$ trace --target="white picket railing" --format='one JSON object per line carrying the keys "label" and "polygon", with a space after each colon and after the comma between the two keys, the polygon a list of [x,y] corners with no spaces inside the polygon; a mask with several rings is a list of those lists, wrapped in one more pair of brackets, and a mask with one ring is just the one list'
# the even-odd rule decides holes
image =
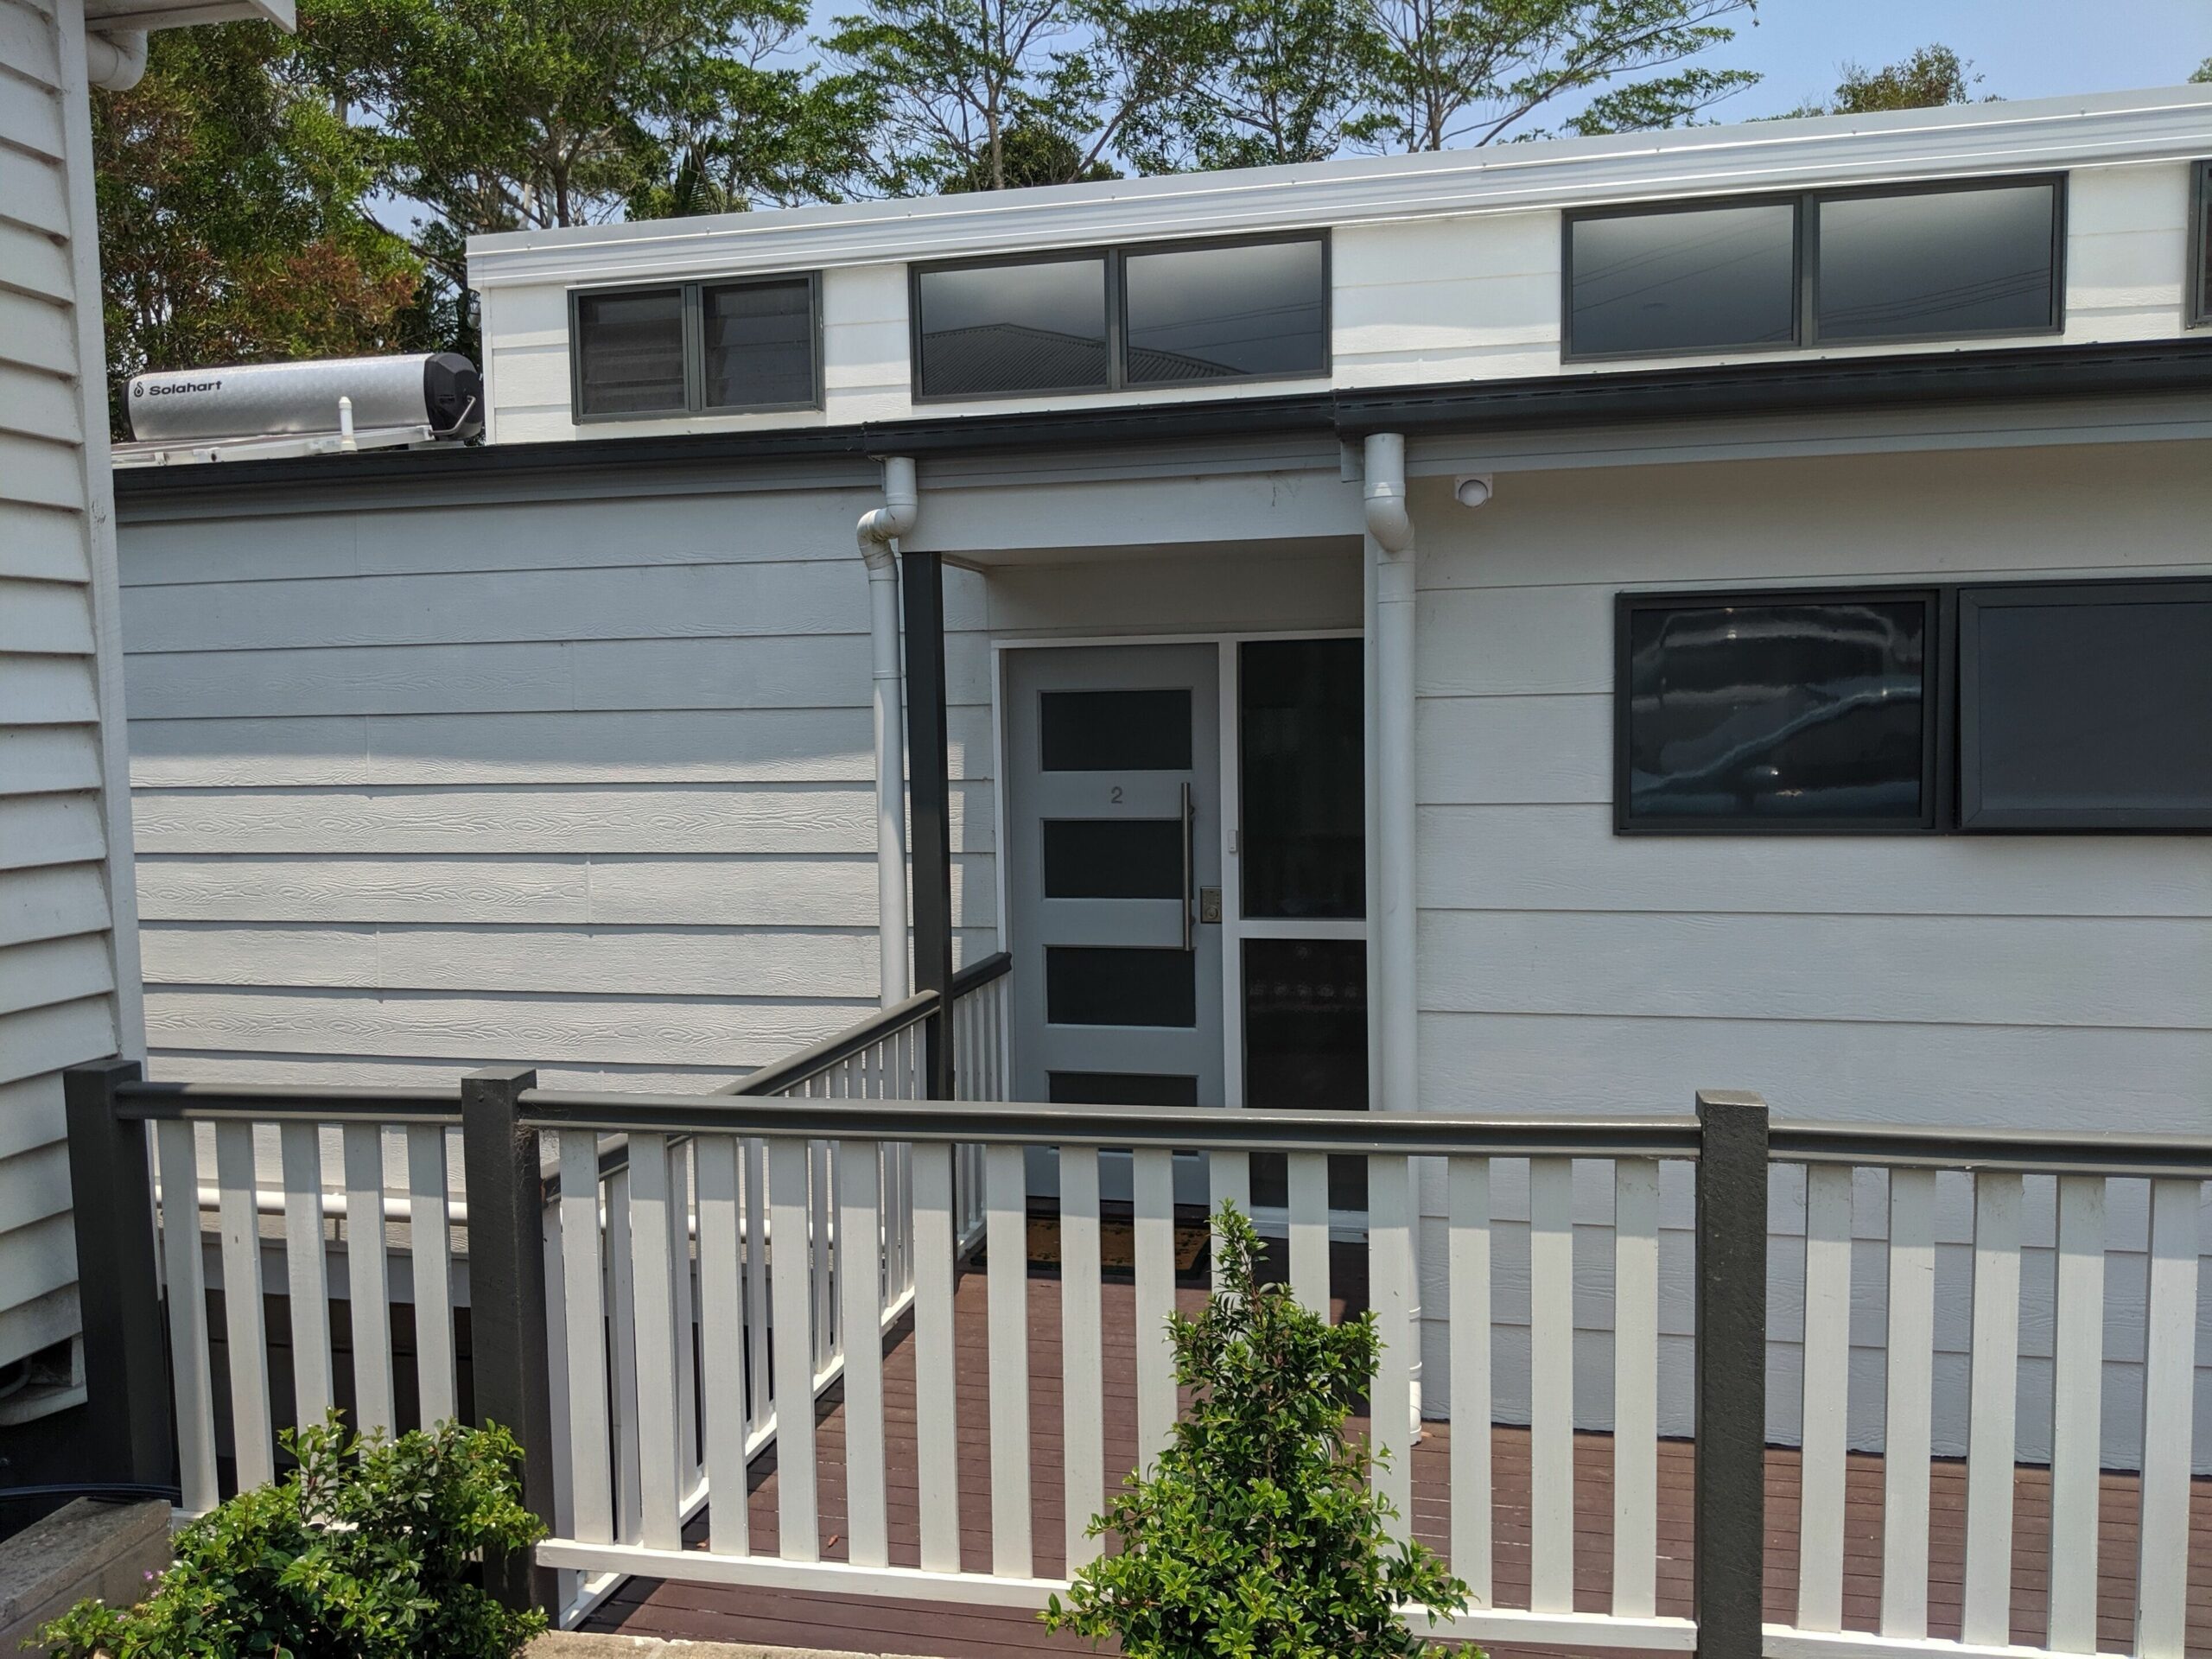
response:
{"label": "white picket railing", "polygon": [[[1796,1595],[1760,1628],[1754,1567],[1749,1629],[1773,1659],[1914,1650],[1993,1659],[2028,1650],[2177,1659],[2210,1635],[2191,1596],[2192,1433],[2200,1417],[2198,1255],[2212,1142],[2101,1136],[2069,1142],[1777,1124],[1747,1187],[1709,1191],[1711,1133],[1697,1118],[1510,1121],[1382,1115],[1214,1113],[925,1101],[919,1024],[897,1027],[777,1078],[775,1096],[658,1096],[513,1090],[507,1141],[543,1135],[557,1174],[543,1235],[544,1351],[520,1357],[550,1402],[547,1566],[563,1573],[557,1605],[571,1619],[626,1574],[1031,1607],[1099,1549],[1084,1529],[1132,1462],[1162,1443],[1178,1407],[1164,1327],[1177,1295],[1176,1154],[1203,1154],[1211,1199],[1248,1205],[1251,1153],[1288,1154],[1287,1281],[1313,1306],[1330,1306],[1332,1251],[1360,1250],[1384,1346],[1370,1401],[1382,1490],[1423,1523],[1476,1598],[1446,1634],[1489,1642],[1734,1651],[1681,1599],[1682,1517],[1662,1479],[1682,1464],[1659,1433],[1662,1169],[1694,1165],[1700,1196],[1693,1268],[1700,1304],[1751,1310],[1745,1354],[1700,1354],[1700,1484],[1730,1423],[1759,1459],[1770,1192],[1804,1192],[1802,1446],[1795,1516],[1767,1514],[1759,1482],[1738,1491],[1737,1548],[1760,1553],[1765,1523],[1798,1535]],[[226,1090],[107,1083],[95,1097],[72,1081],[73,1173],[111,1217],[151,1211],[145,1123],[167,1204],[135,1269],[128,1226],[83,1231],[89,1366],[167,1319],[176,1455],[188,1510],[274,1472],[276,1427],[346,1400],[365,1427],[456,1413],[452,1096],[423,1092]],[[1931,1470],[1942,1185],[1972,1193],[1970,1437],[1963,1478]],[[1606,1587],[1576,1589],[1577,1296],[1611,1302]],[[2132,1491],[2103,1477],[2101,1401],[2127,1327],[2113,1319],[2108,1217],[2145,1211],[2143,1455]],[[2019,1471],[2024,1249],[2055,1253],[2048,1497]],[[1853,1286],[1883,1286],[1885,1461],[1871,1471],[1849,1452]],[[1414,1446],[1415,1282],[1448,1320],[1448,1383],[1425,1403],[1450,1423]],[[1326,1157],[1367,1157],[1370,1218],[1363,1245],[1331,1244]],[[1573,1175],[1605,1171],[1614,1198],[1604,1269],[1577,1247]],[[1438,1256],[1416,1275],[1414,1179],[1431,1160],[1448,1198]],[[1526,1450],[1494,1461],[1492,1389],[1526,1368]],[[990,1086],[992,1011],[980,1003],[954,1022],[971,1056],[963,1089]],[[988,1560],[961,1558],[958,1490],[985,1489]],[[93,1404],[140,1445],[148,1413],[99,1370]],[[1033,1377],[1031,1322],[1057,1294],[1060,1373]],[[290,1305],[289,1379],[271,1370],[262,1289]],[[1057,1290],[1031,1283],[1032,1211],[1057,1227]],[[1129,1205],[1101,1203],[1102,1158],[1129,1157]],[[1058,1163],[1057,1198],[1032,1201],[1027,1160],[1041,1147]],[[2040,1573],[2015,1571],[2039,1501],[2050,1515]],[[773,1506],[750,1511],[747,1473],[773,1445]],[[815,1402],[841,1382],[842,1446],[817,1437]],[[1732,1522],[1697,1529],[1701,1599]],[[960,1461],[962,1414],[986,1411],[988,1457]],[[1108,1281],[1103,1238],[1127,1227],[1130,1283]],[[415,1363],[396,1363],[392,1308],[413,1303]],[[1058,1435],[1036,1433],[1032,1384],[1060,1394]],[[470,1249],[474,1299],[511,1297]],[[894,1527],[893,1471],[926,1500]],[[476,1387],[504,1363],[476,1323]],[[1879,1554],[1868,1560],[1867,1493],[1878,1493]],[[987,1260],[962,1272],[971,1211]],[[1116,1427],[1109,1402],[1134,1395],[1134,1436]],[[225,1293],[219,1331],[208,1322],[209,1262]],[[1718,1240],[1732,1241],[1744,1283],[1726,1283]],[[1526,1358],[1506,1313],[1526,1294]],[[214,1186],[203,1203],[200,1136],[212,1141]],[[280,1204],[265,1189],[272,1150],[283,1175]],[[979,1324],[957,1314],[982,1290]]]}

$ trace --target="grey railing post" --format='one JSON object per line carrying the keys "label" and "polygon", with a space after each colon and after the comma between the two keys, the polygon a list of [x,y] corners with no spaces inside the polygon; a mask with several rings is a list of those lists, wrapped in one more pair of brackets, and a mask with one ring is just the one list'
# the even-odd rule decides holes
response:
{"label": "grey railing post", "polygon": [[[144,1126],[117,1117],[115,1090],[141,1077],[137,1063],[111,1059],[70,1068],[63,1077],[89,1429],[84,1443],[99,1465],[93,1478],[164,1484],[175,1478],[172,1421],[156,1268],[153,1192]],[[196,1202],[185,1211],[197,1230]]]}
{"label": "grey railing post", "polygon": [[[464,1163],[467,1206],[473,1376],[476,1425],[496,1421],[513,1433],[524,1449],[524,1503],[550,1527],[556,1514],[543,1243],[543,1217],[537,1132],[520,1122],[520,1096],[537,1084],[534,1070],[506,1067],[469,1073],[462,1081]],[[520,1551],[486,1563],[486,1586],[510,1607],[536,1606],[556,1613],[557,1584],[554,1569],[537,1567],[529,1553]]]}
{"label": "grey railing post", "polygon": [[1769,1127],[1767,1105],[1758,1094],[1700,1090],[1696,1101],[1701,1141],[1696,1172],[1694,1569],[1697,1651],[1701,1659],[1759,1659],[1762,1645],[1764,1512],[1766,1254]]}
{"label": "grey railing post", "polygon": [[936,553],[901,551],[906,645],[915,989],[937,991],[943,1000],[925,1027],[925,1050],[930,1098],[952,1098],[955,1062],[950,1013],[953,951],[949,764],[942,561]]}

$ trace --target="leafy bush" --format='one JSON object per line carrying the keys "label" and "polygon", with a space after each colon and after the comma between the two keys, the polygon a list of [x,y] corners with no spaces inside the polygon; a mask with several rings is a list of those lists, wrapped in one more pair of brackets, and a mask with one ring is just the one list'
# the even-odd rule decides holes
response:
{"label": "leafy bush", "polygon": [[1119,1535],[1121,1553],[1096,1560],[1077,1575],[1065,1605],[1056,1596],[1042,1617],[1052,1629],[1118,1640],[1128,1659],[1215,1659],[1217,1655],[1291,1659],[1441,1653],[1401,1623],[1400,1605],[1427,1608],[1430,1618],[1465,1607],[1468,1591],[1425,1546],[1390,1540],[1384,1526],[1395,1511],[1369,1486],[1371,1453],[1342,1440],[1343,1424],[1373,1374],[1380,1346],[1372,1313],[1336,1326],[1298,1303],[1285,1286],[1255,1284],[1256,1232],[1232,1206],[1224,1204],[1215,1224],[1221,1245],[1221,1285],[1198,1319],[1170,1319],[1177,1377],[1195,1396],[1149,1478],[1135,1478],[1090,1530]]}
{"label": "leafy bush", "polygon": [[390,1440],[379,1433],[348,1438],[334,1411],[326,1424],[283,1437],[299,1465],[281,1481],[241,1493],[188,1526],[176,1538],[176,1560],[144,1604],[122,1611],[87,1599],[45,1627],[39,1637],[57,1659],[181,1659],[265,1656],[267,1659],[507,1659],[544,1625],[543,1615],[505,1609],[481,1586],[475,1564],[484,1551],[524,1549],[544,1535],[543,1524],[520,1503],[518,1445],[504,1428],[475,1430],[449,1423]]}

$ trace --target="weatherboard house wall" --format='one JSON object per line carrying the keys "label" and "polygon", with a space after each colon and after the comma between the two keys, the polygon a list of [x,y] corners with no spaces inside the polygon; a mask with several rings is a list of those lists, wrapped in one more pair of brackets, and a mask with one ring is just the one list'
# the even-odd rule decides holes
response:
{"label": "weatherboard house wall", "polygon": [[[128,797],[118,712],[122,682],[82,9],[67,1],[0,0],[0,1369],[72,1339],[79,1330],[60,1070],[140,1046]],[[65,1360],[5,1410],[10,1422],[73,1402]]]}
{"label": "weatherboard house wall", "polygon": [[[474,451],[148,471],[124,490],[123,574],[149,1043],[158,1076],[337,1083],[427,1079],[507,1060],[561,1082],[703,1088],[836,1029],[875,997],[866,590],[852,526],[880,497],[880,455],[919,456],[921,516],[903,547],[946,556],[956,918],[963,955],[1001,941],[994,648],[1015,642],[1360,629],[1364,602],[1357,430],[1407,428],[1416,544],[1417,1099],[1425,1110],[1681,1110],[1696,1088],[1758,1089],[1788,1118],[2202,1133],[2212,1120],[2212,858],[2186,836],[1630,838],[1611,833],[1612,599],[1624,589],[2212,574],[2212,381],[2183,313],[2190,157],[2212,154],[2212,88],[1510,149],[1482,158],[1433,157],[496,238],[477,245],[494,441]],[[1917,378],[1878,397],[1762,409],[1707,403],[1751,373],[1840,385],[1844,365],[1561,363],[1559,216],[1570,204],[2018,170],[2067,173],[2066,332],[2005,351],[1860,350]],[[917,407],[909,395],[906,260],[999,248],[1088,245],[1321,224],[1332,226],[1332,378],[1246,388]],[[576,424],[569,410],[568,289],[771,270],[821,270],[825,407],[817,412]],[[2141,1219],[2115,1187],[2106,1456],[2140,1459]],[[1610,1414],[1610,1188],[1578,1192],[1578,1416],[1601,1427]],[[1963,1448],[1970,1216],[1950,1193],[1939,1254],[1938,1441]],[[1526,1411],[1526,1200],[1499,1178],[1497,1408]],[[1771,1433],[1793,1434],[1802,1208],[1783,1182],[1774,1204]],[[2048,1439],[2050,1200],[2029,1182],[2021,1451]],[[1669,1190],[1662,1257],[1662,1428],[1688,1428],[1688,1194]],[[1879,1444],[1883,1286],[1864,1282],[1853,1303],[1853,1439]],[[1447,1397],[1441,1320],[1425,1322],[1426,1399]],[[1494,499],[1471,512],[1452,497],[1459,474],[1491,477]],[[1883,1226],[1879,1184],[1859,1195],[1861,1234]]]}

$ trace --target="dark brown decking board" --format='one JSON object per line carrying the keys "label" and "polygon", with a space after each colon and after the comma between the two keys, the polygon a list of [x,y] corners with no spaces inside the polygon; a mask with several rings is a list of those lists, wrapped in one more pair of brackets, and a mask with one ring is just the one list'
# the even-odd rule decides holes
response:
{"label": "dark brown decking board", "polygon": [[[584,1628],[640,1635],[959,1659],[1092,1651],[1088,1642],[1047,1634],[1032,1614],[1016,1610],[634,1579],[595,1611]],[[1058,1280],[1033,1270],[1027,1282],[1030,1392],[1033,1572],[1042,1578],[1065,1573]],[[979,1269],[961,1275],[955,1301],[960,1534],[963,1570],[988,1574],[990,1566],[987,1277]],[[902,1330],[886,1358],[887,1501],[893,1566],[918,1566],[918,1493],[911,1337]],[[1526,1605],[1529,1577],[1529,1444],[1525,1428],[1493,1428],[1493,1599],[1502,1606]],[[1578,1433],[1574,1446],[1575,1606],[1603,1612],[1610,1600],[1612,1499],[1610,1436]],[[1846,1629],[1875,1630],[1880,1595],[1884,1468],[1881,1458],[1853,1453],[1847,1461],[1844,1589]],[[2102,1478],[2099,1565],[2100,1649],[2131,1652],[2137,1529],[2134,1477],[2108,1474]],[[2024,1465],[2015,1472],[2012,1639],[2024,1646],[2040,1643],[2048,1600],[2049,1472]],[[1966,1467],[1961,1461],[1939,1461],[1930,1467],[1929,1635],[1956,1639],[1961,1611]],[[1659,1446],[1657,1611],[1677,1617],[1691,1613],[1692,1444],[1669,1440]],[[1131,1285],[1109,1281],[1103,1288],[1104,1437],[1109,1471],[1128,1469],[1135,1454],[1135,1313]],[[1768,1452],[1765,1600],[1770,1621],[1788,1622],[1796,1598],[1799,1459],[1794,1449]],[[846,1560],[843,1411],[834,1389],[817,1414],[822,1558]],[[1442,1551],[1449,1541],[1448,1424],[1431,1424],[1413,1455],[1415,1535]],[[2212,1479],[2193,1483],[2187,1653],[2212,1656]],[[755,1460],[747,1518],[754,1552],[773,1554],[778,1542],[773,1451]],[[1337,1286],[1358,1290],[1351,1252],[1338,1252]],[[1204,1292],[1185,1287],[1177,1299],[1186,1313],[1202,1305]],[[687,1545],[704,1548],[705,1516],[686,1529]],[[1516,1659],[1561,1649],[1496,1649]]]}

